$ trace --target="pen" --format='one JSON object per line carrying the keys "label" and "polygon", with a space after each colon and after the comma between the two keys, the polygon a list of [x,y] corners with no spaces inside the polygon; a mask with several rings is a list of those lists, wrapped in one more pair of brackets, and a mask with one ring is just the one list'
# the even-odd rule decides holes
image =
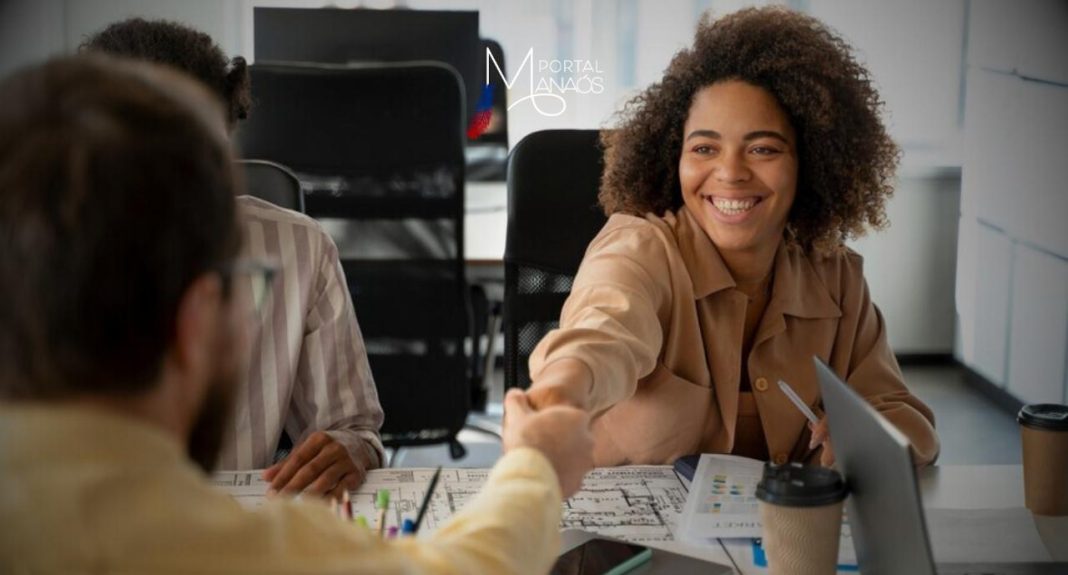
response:
{"label": "pen", "polygon": [[777,384],[783,392],[791,401],[813,425],[817,425],[819,423],[819,419],[789,385],[784,381],[780,379]]}
{"label": "pen", "polygon": [[432,478],[415,520],[412,533],[417,533],[430,502],[435,488],[439,480],[442,469],[443,467],[439,466]]}

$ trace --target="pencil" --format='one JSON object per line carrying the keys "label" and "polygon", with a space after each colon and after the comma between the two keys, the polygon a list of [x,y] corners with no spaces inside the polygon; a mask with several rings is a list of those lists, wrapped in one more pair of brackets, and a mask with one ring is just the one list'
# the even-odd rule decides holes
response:
{"label": "pencil", "polygon": [[429,506],[435,488],[439,480],[442,469],[439,465],[433,476],[427,490],[415,520],[412,532],[417,533],[426,512]]}

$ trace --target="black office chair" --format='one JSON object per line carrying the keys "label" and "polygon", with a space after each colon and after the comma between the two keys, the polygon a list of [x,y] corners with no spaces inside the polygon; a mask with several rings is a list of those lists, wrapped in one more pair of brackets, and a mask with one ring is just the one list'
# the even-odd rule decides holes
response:
{"label": "black office chair", "polygon": [[603,151],[597,130],[547,130],[530,134],[513,148],[508,167],[508,224],[505,257],[505,289],[504,312],[505,349],[505,387],[528,388],[531,382],[527,362],[532,351],[545,334],[559,325],[559,315],[587,246],[607,221],[597,199],[603,165]]}
{"label": "black office chair", "polygon": [[471,309],[463,262],[464,168],[463,94],[458,73],[439,62],[340,66],[259,63],[251,67],[256,112],[239,129],[240,149],[250,156],[268,158],[292,166],[304,184],[307,213],[323,221],[337,243],[385,415],[381,438],[387,447],[448,443],[454,457],[461,457],[465,449],[455,440],[469,413],[471,365],[464,344],[472,335]]}
{"label": "black office chair", "polygon": [[249,195],[259,198],[281,207],[304,213],[304,200],[299,179],[290,169],[278,163],[265,160],[244,159],[236,162],[243,171],[246,190]]}

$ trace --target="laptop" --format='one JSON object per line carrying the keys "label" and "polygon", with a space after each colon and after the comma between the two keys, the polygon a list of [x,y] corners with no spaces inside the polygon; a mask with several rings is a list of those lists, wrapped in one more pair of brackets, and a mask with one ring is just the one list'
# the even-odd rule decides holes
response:
{"label": "laptop", "polygon": [[818,358],[813,357],[836,456],[836,467],[843,473],[850,488],[847,510],[860,571],[866,575],[961,575],[965,574],[1016,575],[1068,573],[1068,563],[934,564],[916,475],[909,451],[908,439],[844,382]]}

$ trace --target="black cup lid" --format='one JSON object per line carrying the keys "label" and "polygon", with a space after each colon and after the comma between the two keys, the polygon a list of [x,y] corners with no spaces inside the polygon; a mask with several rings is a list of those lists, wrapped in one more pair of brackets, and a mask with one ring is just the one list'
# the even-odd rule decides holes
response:
{"label": "black cup lid", "polygon": [[756,496],[761,500],[771,504],[798,507],[809,507],[820,506],[838,502],[847,496],[847,488],[840,473],[832,469],[816,466],[805,466],[794,462],[782,465],[765,464],[762,478],[756,489]]}
{"label": "black cup lid", "polygon": [[1017,418],[1018,423],[1032,428],[1055,431],[1068,431],[1068,405],[1054,404],[1032,404],[1023,406],[1019,412]]}

